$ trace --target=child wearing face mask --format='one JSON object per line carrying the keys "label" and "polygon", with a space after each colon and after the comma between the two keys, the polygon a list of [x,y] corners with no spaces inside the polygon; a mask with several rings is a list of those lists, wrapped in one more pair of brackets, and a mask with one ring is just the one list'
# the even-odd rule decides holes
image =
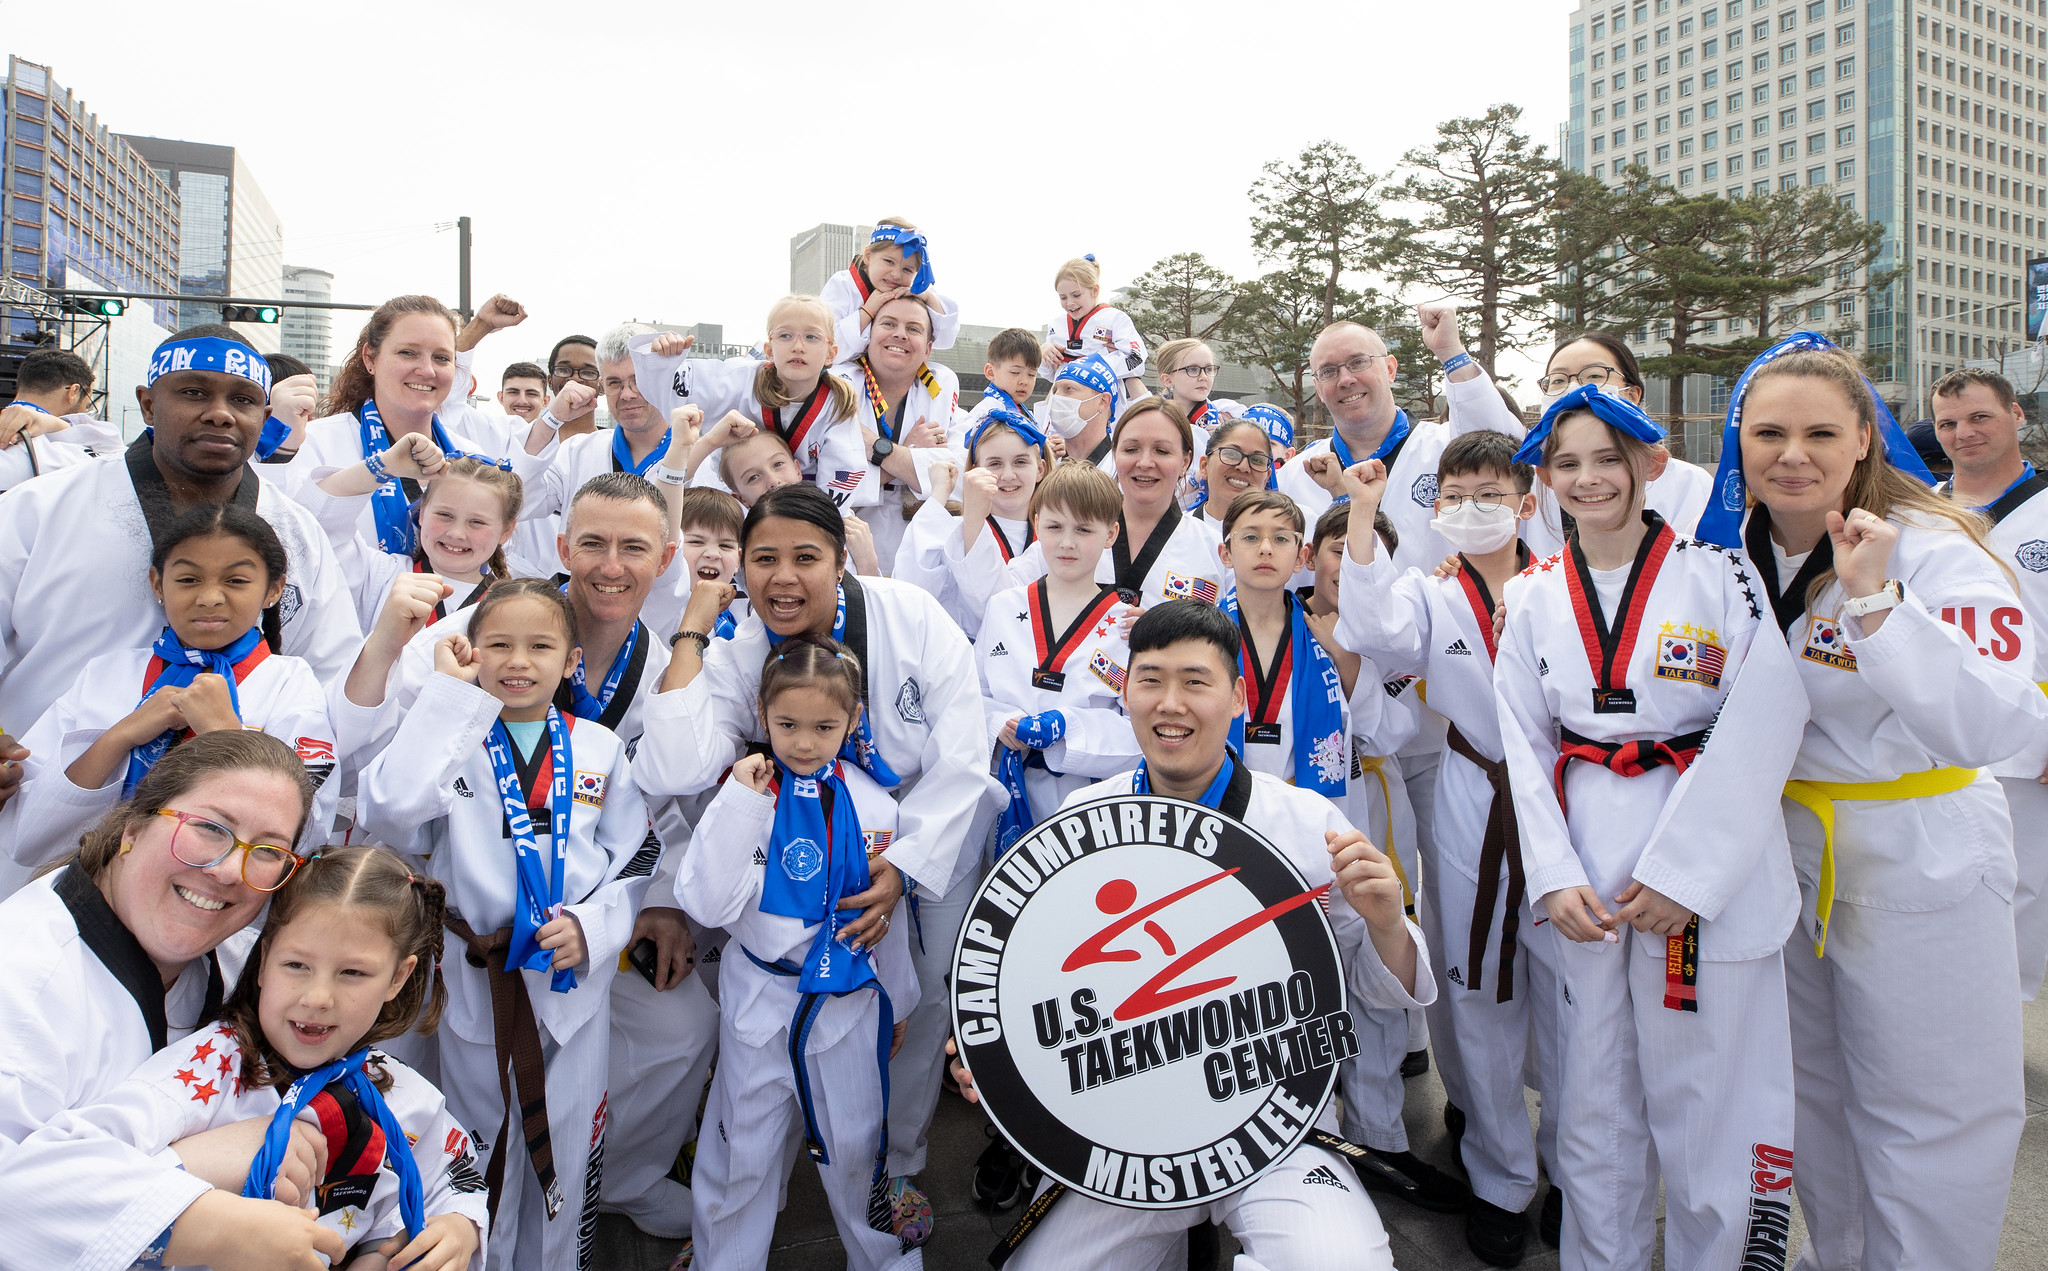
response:
{"label": "child wearing face mask", "polygon": [[1065,364],[1091,356],[1102,357],[1113,369],[1127,398],[1146,395],[1142,375],[1149,353],[1131,318],[1121,310],[1100,302],[1101,274],[1093,253],[1063,263],[1055,277],[1055,288],[1063,315],[1046,327],[1040,371],[1051,378]]}
{"label": "child wearing face mask", "polygon": [[953,347],[959,331],[960,313],[956,303],[935,291],[929,248],[925,235],[906,219],[888,216],[878,222],[868,242],[850,265],[826,281],[820,297],[832,311],[840,357],[849,360],[866,350],[874,316],[884,304],[901,292],[923,296],[930,302],[933,318],[933,349],[941,350]]}
{"label": "child wearing face mask", "polygon": [[[1437,956],[1438,1000],[1428,1008],[1439,1073],[1463,1133],[1458,1146],[1475,1197],[1465,1216],[1467,1243],[1482,1260],[1505,1266],[1523,1253],[1526,1211],[1536,1192],[1539,1141],[1530,1131],[1522,1087],[1532,1033],[1540,1056],[1555,1060],[1553,987],[1548,928],[1531,925],[1524,911],[1526,878],[1500,739],[1493,687],[1497,598],[1531,559],[1516,531],[1535,510],[1531,466],[1515,461],[1516,441],[1497,432],[1474,432],[1451,441],[1438,464],[1435,530],[1460,552],[1458,573],[1442,578],[1396,567],[1369,534],[1386,485],[1382,461],[1364,462],[1347,472],[1349,544],[1341,565],[1337,638],[1393,675],[1420,676],[1429,683],[1430,704],[1450,721],[1436,789],[1435,833],[1423,850],[1421,919]],[[1553,1150],[1557,1105],[1553,1072],[1545,1076],[1543,1149]]]}

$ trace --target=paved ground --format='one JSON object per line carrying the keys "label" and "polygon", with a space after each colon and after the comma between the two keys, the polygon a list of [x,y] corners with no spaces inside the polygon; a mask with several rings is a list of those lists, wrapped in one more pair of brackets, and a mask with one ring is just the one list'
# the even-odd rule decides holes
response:
{"label": "paved ground", "polygon": [[[968,1184],[972,1164],[984,1146],[981,1117],[957,1097],[942,1096],[927,1169],[921,1178],[939,1215],[936,1232],[925,1252],[925,1265],[938,1271],[978,1271],[1013,1215],[992,1218],[972,1208]],[[2026,1007],[2028,1125],[2024,1133],[1997,1266],[2000,1271],[2031,1271],[2048,1265],[2048,1000]],[[813,1171],[800,1165],[793,1178],[769,1266],[770,1271],[833,1271],[846,1265]],[[1461,1218],[1428,1213],[1391,1201],[1380,1210],[1390,1230],[1396,1262],[1403,1271],[1462,1271],[1486,1267],[1464,1247]],[[601,1219],[595,1265],[605,1271],[663,1271],[679,1245],[643,1236],[624,1219],[608,1215]],[[1452,1153],[1440,1119],[1444,1094],[1433,1072],[1408,1084],[1406,1118],[1418,1153],[1441,1166],[1452,1164]],[[1522,1265],[1528,1271],[1552,1271],[1559,1259],[1531,1233],[1531,1253]],[[1804,1243],[1804,1229],[1795,1216],[1794,1248]],[[1235,1250],[1226,1237],[1226,1254]]]}

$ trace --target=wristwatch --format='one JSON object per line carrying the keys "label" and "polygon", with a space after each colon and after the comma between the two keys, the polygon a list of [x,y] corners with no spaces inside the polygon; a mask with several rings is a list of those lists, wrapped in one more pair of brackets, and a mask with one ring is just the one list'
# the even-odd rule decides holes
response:
{"label": "wristwatch", "polygon": [[1892,579],[1885,582],[1880,590],[1866,597],[1847,599],[1842,606],[1841,613],[1843,617],[1861,617],[1870,613],[1892,609],[1903,601],[1903,586],[1898,580]]}
{"label": "wristwatch", "polygon": [[710,640],[709,636],[701,632],[685,630],[679,630],[670,637],[669,646],[672,650],[680,640],[687,638],[697,642],[700,658],[707,651]]}
{"label": "wristwatch", "polygon": [[885,437],[878,437],[872,445],[869,456],[870,462],[879,467],[896,447],[894,442]]}

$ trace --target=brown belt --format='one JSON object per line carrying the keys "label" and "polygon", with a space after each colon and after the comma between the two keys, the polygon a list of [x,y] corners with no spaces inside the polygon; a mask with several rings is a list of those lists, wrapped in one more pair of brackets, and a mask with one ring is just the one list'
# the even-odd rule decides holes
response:
{"label": "brown belt", "polygon": [[1500,979],[1495,999],[1502,1004],[1514,999],[1513,971],[1520,907],[1525,897],[1526,881],[1507,763],[1486,759],[1452,724],[1446,738],[1453,751],[1481,769],[1493,789],[1482,845],[1468,954],[1468,991],[1481,989],[1483,964],[1503,862],[1508,870],[1508,895],[1501,924]]}
{"label": "brown belt", "polygon": [[488,1212],[493,1224],[502,1191],[513,1097],[512,1082],[516,1076],[523,1132],[528,1154],[545,1199],[547,1217],[552,1220],[564,1204],[553,1161],[545,1087],[546,1077],[537,1020],[521,973],[504,969],[512,934],[509,925],[485,937],[477,935],[463,919],[447,913],[443,925],[466,945],[468,963],[485,971],[490,986],[497,1073],[505,1109],[485,1177],[488,1191]]}

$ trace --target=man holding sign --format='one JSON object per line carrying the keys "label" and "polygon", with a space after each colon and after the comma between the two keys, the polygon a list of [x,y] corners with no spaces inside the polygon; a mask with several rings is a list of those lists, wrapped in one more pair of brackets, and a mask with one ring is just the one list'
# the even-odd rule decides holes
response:
{"label": "man holding sign", "polygon": [[[1226,747],[1232,721],[1245,707],[1237,627],[1211,605],[1172,600],[1153,608],[1132,628],[1125,700],[1144,758],[1137,771],[1084,788],[1006,858],[976,901],[962,944],[962,968],[975,964],[975,945],[1029,948],[1032,955],[1000,960],[1000,987],[979,996],[967,988],[982,978],[963,970],[957,1011],[968,1064],[982,1063],[994,1118],[1017,1122],[1024,1151],[1042,1150],[1063,1132],[1125,1148],[1088,1150],[1084,1174],[1042,1192],[995,1256],[1015,1268],[1156,1266],[1179,1234],[1195,1223],[1226,1222],[1251,1263],[1268,1269],[1393,1267],[1388,1238],[1339,1138],[1327,1098],[1335,1063],[1356,1050],[1348,1016],[1311,967],[1334,951],[1346,978],[1373,1007],[1425,1006],[1435,993],[1421,933],[1404,916],[1401,884],[1387,858],[1323,798],[1242,766]],[[1151,1116],[1141,1109],[1178,1087],[1190,1090],[1180,1117]],[[1158,852],[1163,868],[1130,879],[1131,852]],[[1210,819],[1189,807],[1114,796],[1165,796],[1222,813]],[[1117,1125],[1116,1103],[1089,1104],[1097,1092],[1140,1113]],[[1165,1140],[1206,1121],[1190,1149]],[[1076,992],[1056,972],[1103,977]],[[973,1099],[973,1075],[956,1064],[955,1075]],[[1252,850],[1253,838],[1224,817],[1242,822],[1268,843]]]}

